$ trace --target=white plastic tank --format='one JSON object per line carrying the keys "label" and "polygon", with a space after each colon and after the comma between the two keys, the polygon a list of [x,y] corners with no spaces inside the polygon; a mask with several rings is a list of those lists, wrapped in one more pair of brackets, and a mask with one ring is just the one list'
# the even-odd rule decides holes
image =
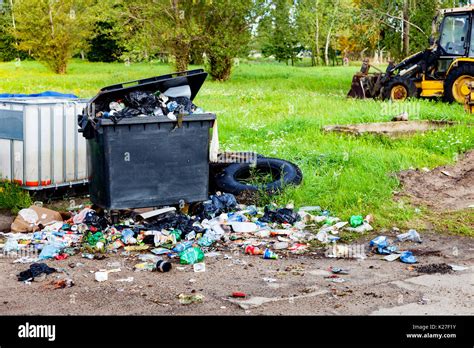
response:
{"label": "white plastic tank", "polygon": [[0,99],[0,178],[14,181],[29,189],[38,189],[85,183],[87,179],[87,165],[86,140],[78,132],[77,115],[81,113],[88,100],[75,99],[55,98],[16,98]]}

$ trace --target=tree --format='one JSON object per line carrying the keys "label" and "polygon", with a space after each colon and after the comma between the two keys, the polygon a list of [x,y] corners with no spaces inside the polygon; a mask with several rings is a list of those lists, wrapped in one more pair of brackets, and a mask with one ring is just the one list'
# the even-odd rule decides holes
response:
{"label": "tree", "polygon": [[311,50],[311,62],[312,66],[319,65],[320,55],[320,46],[319,42],[320,28],[319,24],[321,15],[320,6],[320,0],[301,0],[297,2],[296,9],[296,30],[302,44]]}
{"label": "tree", "polygon": [[300,50],[299,39],[298,41],[295,22],[290,10],[291,8],[291,4],[289,0],[274,0],[272,3],[268,14],[272,19],[271,33],[268,35],[269,39],[262,49],[264,55],[269,56],[273,55],[277,61],[288,63],[289,59],[293,66],[297,54]]}
{"label": "tree", "polygon": [[16,23],[16,27],[13,31],[18,41],[20,49],[30,51],[33,57],[43,63],[58,74],[65,74],[69,60],[77,49],[83,48],[86,41],[92,36],[95,13],[94,0],[16,0],[13,7]]}
{"label": "tree", "polygon": [[157,0],[153,1],[145,0],[123,0],[122,12],[118,15],[123,26],[122,37],[128,51],[127,58],[138,60],[146,60],[155,54],[167,53],[174,57],[176,71],[186,70],[190,62],[191,48],[197,41],[201,41],[203,36],[202,29],[203,14],[209,0]]}
{"label": "tree", "polygon": [[234,58],[247,50],[250,39],[250,25],[255,18],[254,5],[254,0],[222,0],[209,3],[205,13],[205,23],[203,27],[203,33],[206,37],[201,43],[205,49],[206,54],[208,58],[209,71],[212,78],[219,81],[226,81],[230,76]]}
{"label": "tree", "polygon": [[16,58],[24,59],[28,55],[18,50],[18,43],[12,33],[15,26],[15,21],[12,12],[10,3],[4,3],[0,5],[0,61],[10,61]]}
{"label": "tree", "polygon": [[122,55],[124,50],[116,33],[117,23],[110,21],[98,21],[95,25],[95,36],[88,41],[87,59],[92,62],[112,62],[117,60]]}

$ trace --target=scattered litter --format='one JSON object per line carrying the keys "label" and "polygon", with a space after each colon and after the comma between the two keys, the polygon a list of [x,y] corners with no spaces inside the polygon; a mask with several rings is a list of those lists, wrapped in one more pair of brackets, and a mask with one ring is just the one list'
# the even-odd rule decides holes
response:
{"label": "scattered litter", "polygon": [[419,243],[422,243],[421,237],[417,231],[413,229],[411,229],[406,233],[397,235],[397,239],[395,240],[403,242],[406,241],[411,241]]}
{"label": "scattered litter", "polygon": [[469,267],[462,266],[456,265],[449,265],[452,269],[454,271],[463,271],[469,269]]}
{"label": "scattered litter", "polygon": [[391,254],[384,257],[385,260],[390,262],[394,261],[400,257],[400,254]]}
{"label": "scattered litter", "polygon": [[59,280],[53,281],[49,284],[53,285],[54,289],[60,289],[67,288],[71,287],[75,285],[74,281],[71,279],[62,279],[64,280]]}
{"label": "scattered litter", "polygon": [[97,271],[99,272],[95,272],[95,280],[99,282],[103,282],[108,280],[108,272],[102,271]]}
{"label": "scattered litter", "polygon": [[241,292],[233,292],[231,296],[235,298],[245,298],[247,295],[245,293]]}
{"label": "scattered litter", "polygon": [[22,257],[13,261],[13,263],[22,263],[22,264],[38,262],[39,260],[39,258],[36,258],[25,256]]}
{"label": "scattered litter", "polygon": [[405,251],[400,254],[400,260],[404,263],[412,264],[417,262],[417,260],[416,258],[411,251]]}
{"label": "scattered litter", "polygon": [[120,282],[132,282],[134,281],[134,277],[128,277],[126,278],[118,279],[115,281]]}
{"label": "scattered litter", "polygon": [[258,230],[258,227],[255,223],[251,222],[232,222],[231,225],[234,232],[241,233],[249,233],[254,232]]}
{"label": "scattered litter", "polygon": [[277,279],[273,278],[269,278],[265,277],[264,276],[263,281],[270,283],[272,283],[277,281]]}
{"label": "scattered litter", "polygon": [[195,263],[193,266],[194,272],[204,272],[206,271],[206,267],[205,263]]}
{"label": "scattered litter", "polygon": [[420,304],[425,305],[429,304],[432,301],[428,298],[424,297],[422,297],[420,301],[419,300]]}
{"label": "scattered litter", "polygon": [[331,267],[330,269],[332,273],[337,274],[349,274],[349,270],[347,269],[340,268],[336,267]]}
{"label": "scattered litter", "polygon": [[202,303],[205,297],[203,295],[199,294],[179,294],[178,296],[180,304],[187,305],[195,303]]}
{"label": "scattered litter", "polygon": [[52,273],[56,272],[56,269],[50,267],[44,263],[35,263],[29,266],[31,267],[28,270],[21,272],[17,275],[18,281],[24,281],[33,280],[33,281],[40,276],[44,274],[44,275],[48,275]]}

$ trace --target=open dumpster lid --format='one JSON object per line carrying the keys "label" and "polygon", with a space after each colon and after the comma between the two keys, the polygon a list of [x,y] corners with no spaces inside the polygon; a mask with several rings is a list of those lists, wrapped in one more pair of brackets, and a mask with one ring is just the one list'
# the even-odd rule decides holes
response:
{"label": "open dumpster lid", "polygon": [[163,93],[172,87],[189,86],[191,91],[191,95],[190,99],[193,100],[197,94],[206,79],[208,74],[202,69],[198,69],[181,72],[177,72],[139,80],[126,82],[109,86],[102,88],[98,94],[89,101],[89,104],[95,104],[95,110],[107,110],[110,102],[123,98],[129,93],[133,91],[147,91],[154,92],[159,91]]}

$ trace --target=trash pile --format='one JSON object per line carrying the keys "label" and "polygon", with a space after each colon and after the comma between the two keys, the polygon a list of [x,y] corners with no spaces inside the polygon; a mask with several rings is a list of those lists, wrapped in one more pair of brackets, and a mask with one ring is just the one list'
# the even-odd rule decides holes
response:
{"label": "trash pile", "polygon": [[[137,253],[139,262],[133,268],[141,270],[167,272],[171,270],[173,262],[185,265],[194,265],[195,271],[205,271],[205,267],[202,263],[206,254],[223,250],[239,250],[246,254],[257,255],[265,259],[277,259],[289,254],[301,254],[307,252],[312,240],[323,244],[334,243],[340,239],[339,232],[343,230],[363,232],[373,229],[361,216],[352,217],[349,222],[343,221],[318,207],[303,207],[297,211],[290,205],[282,208],[272,205],[260,208],[238,204],[234,196],[225,193],[214,195],[197,207],[193,215],[184,214],[171,207],[140,213],[130,211],[123,214],[123,219],[117,224],[112,224],[106,216],[90,208],[75,211],[70,218],[63,221],[60,213],[44,208],[35,206],[21,210],[12,226],[12,231],[25,233],[8,233],[3,249],[7,253],[19,253],[15,262],[27,263],[45,260],[62,260],[77,254],[89,259],[103,259],[107,254],[112,253],[128,256],[132,253]],[[28,249],[37,252],[32,256],[32,252],[25,256],[21,251]],[[106,280],[107,274],[99,274],[97,281]]]}
{"label": "trash pile", "polygon": [[201,114],[205,112],[190,100],[191,91],[174,91],[177,89],[181,89],[186,86],[169,88],[164,94],[159,91],[154,93],[147,91],[133,91],[127,94],[123,99],[119,99],[112,101],[106,105],[95,105],[100,108],[95,114],[96,120],[102,118],[112,120],[115,124],[124,118],[147,117],[157,117],[164,116],[171,120],[176,121],[178,115]]}
{"label": "trash pile", "polygon": [[[235,251],[271,260],[308,252],[312,244],[332,246],[333,253],[325,256],[340,258],[366,258],[365,250],[359,250],[359,254],[351,252],[350,246],[336,243],[340,240],[339,233],[345,231],[362,233],[373,230],[369,222],[373,220],[372,216],[353,215],[348,221],[343,221],[317,206],[305,207],[295,210],[293,206],[279,207],[271,205],[261,208],[239,204],[232,194],[218,193],[195,207],[192,213],[184,214],[172,206],[143,212],[131,210],[122,213],[122,219],[114,225],[103,212],[79,206],[64,222],[60,213],[41,207],[34,206],[20,211],[12,226],[12,231],[21,233],[6,233],[3,245],[1,235],[0,242],[4,254],[17,255],[16,263],[33,263],[32,268],[18,278],[23,281],[34,277],[37,272],[51,273],[56,271],[41,263],[45,260],[63,260],[74,254],[92,260],[105,259],[109,253],[130,257],[138,262],[133,266],[136,271],[170,272],[174,264],[193,265],[194,272],[206,272],[204,257],[216,255],[221,251]],[[369,245],[375,254],[385,255],[386,260],[393,261],[399,258],[403,263],[417,263],[416,257],[409,251],[401,251],[384,235],[371,240]],[[421,237],[414,229],[398,236],[394,242],[411,241],[421,243]],[[107,281],[109,272],[119,272],[119,267],[112,270],[101,270],[94,275],[97,282]],[[127,278],[120,281],[131,281]]]}

